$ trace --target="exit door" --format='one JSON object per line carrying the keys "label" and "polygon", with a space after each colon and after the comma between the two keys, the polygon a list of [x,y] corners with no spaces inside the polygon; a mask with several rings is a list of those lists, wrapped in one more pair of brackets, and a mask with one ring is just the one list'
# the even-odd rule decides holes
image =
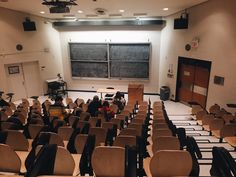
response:
{"label": "exit door", "polygon": [[9,65],[5,65],[5,69],[7,78],[7,86],[9,94],[10,92],[14,93],[13,100],[13,101],[22,99],[23,98],[28,98],[32,96],[38,96],[42,95],[43,91],[42,90],[42,83],[39,70],[39,66],[38,62],[27,62],[25,63],[18,63]]}
{"label": "exit door", "polygon": [[179,60],[178,70],[177,85],[177,100],[184,103],[195,102],[202,106],[204,109],[206,106],[207,99],[209,80],[210,76],[211,62],[200,60],[185,58],[180,57]]}

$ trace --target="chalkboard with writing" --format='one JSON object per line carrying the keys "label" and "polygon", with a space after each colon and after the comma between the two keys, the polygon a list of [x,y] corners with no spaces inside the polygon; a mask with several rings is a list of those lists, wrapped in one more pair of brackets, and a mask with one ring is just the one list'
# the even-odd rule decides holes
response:
{"label": "chalkboard with writing", "polygon": [[135,62],[112,62],[111,65],[111,77],[120,78],[148,78],[149,76],[149,64],[148,62],[144,63],[140,62],[141,63]]}
{"label": "chalkboard with writing", "polygon": [[70,56],[71,60],[78,60],[101,61],[106,61],[107,59],[107,44],[101,44],[79,43],[70,43]]}
{"label": "chalkboard with writing", "polygon": [[110,59],[113,60],[117,60],[134,61],[148,61],[149,59],[150,44],[110,44]]}
{"label": "chalkboard with writing", "polygon": [[74,61],[71,63],[72,69],[72,77],[86,77],[103,78],[108,78],[108,64],[106,63],[98,63],[80,62]]}
{"label": "chalkboard with writing", "polygon": [[150,47],[150,43],[88,43],[69,43],[72,74],[72,77],[82,77],[105,78],[122,78],[149,79],[149,65]]}

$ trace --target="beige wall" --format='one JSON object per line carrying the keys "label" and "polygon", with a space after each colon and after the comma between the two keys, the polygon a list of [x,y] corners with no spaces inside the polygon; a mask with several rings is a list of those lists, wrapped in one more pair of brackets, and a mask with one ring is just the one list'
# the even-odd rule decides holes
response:
{"label": "beige wall", "polygon": [[[23,62],[38,61],[40,66],[40,73],[41,78],[40,82],[44,85],[44,91],[46,93],[45,80],[56,77],[57,73],[63,73],[62,67],[61,52],[60,46],[59,33],[53,28],[51,23],[45,23],[44,19],[34,16],[30,16],[31,20],[36,22],[37,31],[31,32],[24,32],[23,29],[22,23],[28,15],[18,12],[0,8],[0,32],[1,36],[0,49],[0,89],[8,93],[8,88],[4,66],[6,64],[10,64]],[[23,51],[17,51],[16,49],[16,44],[23,44]],[[48,52],[44,52],[45,48],[50,50]],[[47,67],[44,69],[41,68],[43,66]]]}
{"label": "beige wall", "polygon": [[[180,16],[180,14],[174,15],[167,18],[167,27],[162,31],[161,38],[160,74],[160,85],[170,85],[172,94],[175,94],[178,56],[181,56],[199,59],[212,61],[212,67],[211,72],[207,106],[217,103],[231,111],[236,111],[232,109],[231,110],[226,107],[226,103],[236,103],[236,92],[234,91],[236,88],[236,78],[235,80],[236,72],[235,68],[236,62],[236,21],[235,19],[236,13],[235,9],[236,5],[236,0],[209,0],[208,2],[192,8],[188,10],[190,17],[189,29],[183,30],[173,30],[173,19]],[[185,44],[190,43],[194,37],[199,37],[200,39],[199,47],[188,52],[187,53],[184,49]],[[224,86],[219,86],[214,84],[213,81],[215,75],[221,76],[225,77],[225,81]],[[167,72],[169,64],[174,64],[174,78],[167,78]]]}
{"label": "beige wall", "polygon": [[[65,79],[70,89],[81,90],[93,90],[95,91],[99,88],[105,88],[108,86],[112,86],[123,91],[127,91],[128,85],[130,83],[140,83],[145,85],[144,91],[150,93],[159,93],[158,89],[159,87],[159,67],[160,45],[160,39],[161,29],[154,27],[117,27],[89,27],[91,28],[83,27],[79,27],[81,28],[67,30],[60,29],[60,35],[62,52],[64,75]],[[145,81],[135,80],[130,80],[124,79],[120,80],[110,79],[73,79],[71,76],[71,71],[69,51],[68,42],[117,42],[121,43],[138,42],[151,42],[150,67],[150,75],[149,80]]]}

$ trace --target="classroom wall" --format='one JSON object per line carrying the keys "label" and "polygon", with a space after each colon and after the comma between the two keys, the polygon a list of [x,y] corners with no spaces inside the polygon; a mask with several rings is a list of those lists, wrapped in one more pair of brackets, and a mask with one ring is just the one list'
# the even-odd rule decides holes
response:
{"label": "classroom wall", "polygon": [[[179,17],[180,14],[173,15],[166,18],[167,22],[166,28],[162,29],[161,37],[160,76],[160,85],[168,85],[171,89],[171,93],[175,98],[176,80],[177,68],[178,60],[178,56],[182,56],[186,57],[212,61],[212,65],[208,95],[207,108],[215,103],[216,103],[230,111],[235,112],[236,110],[227,108],[226,103],[236,103],[236,92],[234,91],[236,88],[236,78],[235,80],[236,72],[235,68],[236,62],[236,21],[235,19],[236,13],[235,9],[236,5],[236,0],[208,0],[210,1],[194,7],[188,10],[190,17],[189,28],[185,30],[173,30],[174,18]],[[199,47],[188,52],[183,48],[186,44],[191,42],[197,36],[200,40]],[[214,85],[214,75],[226,77],[225,78],[224,86]],[[170,65],[173,65],[174,77],[169,79],[167,76],[167,72]]]}
{"label": "classroom wall", "polygon": [[[31,61],[39,61],[40,68],[41,82],[44,83],[44,92],[46,92],[45,80],[56,77],[56,73],[62,73],[63,77],[68,83],[69,89],[94,90],[101,87],[112,86],[119,88],[123,91],[127,91],[127,87],[129,83],[145,83],[145,92],[159,93],[159,88],[163,85],[171,86],[171,94],[175,97],[178,56],[193,58],[212,61],[212,67],[209,86],[207,107],[217,102],[221,106],[226,107],[226,103],[235,103],[236,93],[234,91],[236,87],[236,82],[235,78],[236,74],[235,66],[236,62],[236,55],[235,51],[236,47],[236,23],[235,19],[236,13],[235,8],[236,0],[210,0],[200,5],[188,9],[190,16],[189,29],[183,30],[173,30],[174,18],[179,17],[179,13],[166,18],[166,27],[162,29],[154,27],[84,27],[77,29],[54,29],[50,23],[39,17],[34,16],[30,16],[33,21],[36,21],[37,28],[36,32],[23,32],[22,22],[27,15],[23,13],[0,8],[0,32],[1,36],[0,51],[0,90],[7,91],[6,73],[5,75],[4,65],[7,64]],[[151,42],[152,46],[150,76],[150,81],[136,81],[124,80],[72,79],[71,75],[68,48],[68,42]],[[186,44],[191,42],[194,37],[198,37],[200,40],[199,47],[188,52],[183,48]],[[214,85],[213,80],[215,75],[224,76],[225,80],[224,86]],[[174,78],[167,78],[167,72],[171,64],[173,66]],[[15,47],[18,43],[22,44],[24,48],[21,52],[16,51]],[[226,109],[235,112],[235,109],[230,109]],[[45,65],[45,69],[41,68]]]}
{"label": "classroom wall", "polygon": [[[46,85],[45,80],[56,77],[57,73],[63,73],[62,66],[61,53],[59,35],[58,31],[53,28],[51,23],[47,22],[42,18],[34,16],[30,16],[31,20],[36,22],[37,31],[29,32],[24,32],[22,22],[24,21],[25,17],[29,17],[29,15],[23,13],[5,9],[0,7],[0,34],[1,38],[0,47],[0,89],[8,93],[8,87],[4,65],[24,62],[37,61],[39,62],[41,80],[40,81],[44,87],[44,93],[46,93]],[[16,49],[16,44],[23,44],[23,51],[17,51]]]}
{"label": "classroom wall", "polygon": [[[113,87],[121,90],[127,92],[129,83],[134,84],[145,84],[144,92],[149,93],[159,93],[159,67],[160,45],[160,39],[161,29],[158,27],[81,27],[79,28],[59,29],[60,33],[61,46],[62,50],[62,58],[63,62],[64,78],[67,82],[68,88],[78,90],[91,90],[95,91],[99,88],[105,88],[109,86],[113,86]],[[151,42],[150,67],[149,71],[150,75],[149,80],[145,80],[121,79],[93,79],[95,78],[87,79],[73,79],[71,76],[71,70],[69,50],[68,43],[71,42],[116,42],[120,43],[145,42]]]}

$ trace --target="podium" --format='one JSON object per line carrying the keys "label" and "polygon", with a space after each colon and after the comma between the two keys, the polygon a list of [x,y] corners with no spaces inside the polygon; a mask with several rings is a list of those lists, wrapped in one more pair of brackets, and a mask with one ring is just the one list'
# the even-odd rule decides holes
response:
{"label": "podium", "polygon": [[134,102],[138,101],[138,103],[142,102],[143,100],[144,85],[142,84],[129,84],[128,87],[128,102]]}

